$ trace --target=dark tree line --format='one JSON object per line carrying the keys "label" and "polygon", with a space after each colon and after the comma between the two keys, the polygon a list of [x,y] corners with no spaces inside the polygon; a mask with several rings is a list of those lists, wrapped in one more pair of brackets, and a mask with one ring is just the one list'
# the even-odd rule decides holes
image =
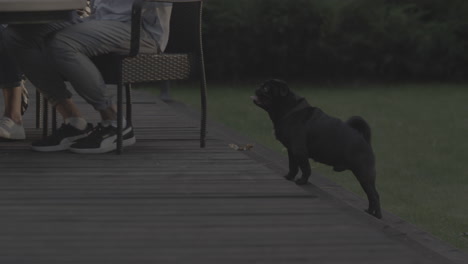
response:
{"label": "dark tree line", "polygon": [[273,0],[206,0],[204,11],[204,40],[208,75],[212,79],[242,79],[274,76],[284,78],[323,80],[369,79],[376,80],[466,80],[468,75],[468,1],[464,0]]}

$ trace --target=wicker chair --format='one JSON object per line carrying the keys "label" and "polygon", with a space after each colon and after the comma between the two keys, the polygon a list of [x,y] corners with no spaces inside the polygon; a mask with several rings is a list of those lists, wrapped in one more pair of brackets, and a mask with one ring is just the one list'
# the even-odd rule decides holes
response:
{"label": "wicker chair", "polygon": [[[123,90],[124,86],[126,91],[126,116],[128,124],[132,125],[131,85],[137,83],[147,83],[159,81],[182,80],[196,77],[200,80],[201,106],[200,147],[205,148],[206,128],[206,110],[207,106],[206,91],[206,82],[201,35],[202,0],[138,0],[133,3],[132,22],[132,33],[131,50],[128,55],[109,54],[92,58],[100,70],[107,84],[117,84],[117,108],[118,122],[117,155],[122,153],[122,142]],[[143,6],[146,2],[168,2],[173,3],[170,26],[169,42],[164,53],[160,54],[139,54],[139,47],[141,24],[141,13]],[[43,103],[43,134],[47,135],[47,103]],[[56,112],[52,110],[52,129],[56,129]]]}

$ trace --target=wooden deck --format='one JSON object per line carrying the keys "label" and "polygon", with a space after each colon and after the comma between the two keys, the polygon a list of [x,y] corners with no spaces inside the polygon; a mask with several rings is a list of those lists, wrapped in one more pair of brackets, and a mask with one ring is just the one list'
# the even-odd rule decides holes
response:
{"label": "wooden deck", "polygon": [[[126,149],[123,157],[114,154],[92,155],[79,155],[66,152],[54,153],[37,153],[29,150],[29,143],[40,136],[40,131],[33,129],[33,109],[28,112],[25,121],[28,137],[26,142],[0,142],[0,263],[45,263],[94,263],[98,264],[141,263],[367,263],[468,263],[466,255],[387,213],[383,222],[362,213],[365,202],[319,176],[312,177],[313,185],[301,188],[281,178],[286,166],[284,157],[258,145],[250,152],[235,151],[228,147],[229,143],[245,144],[252,142],[216,124],[211,123],[206,150],[198,147],[198,118],[178,104],[168,105],[145,93],[138,92],[135,98],[135,126],[137,144]],[[88,114],[94,113],[86,105],[82,104]]]}

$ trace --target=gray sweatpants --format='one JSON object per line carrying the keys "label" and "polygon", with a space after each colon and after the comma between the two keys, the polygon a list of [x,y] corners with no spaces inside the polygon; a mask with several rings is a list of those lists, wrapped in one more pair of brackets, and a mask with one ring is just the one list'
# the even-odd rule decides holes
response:
{"label": "gray sweatpants", "polygon": [[[67,89],[64,80],[69,81],[78,94],[82,97],[97,110],[103,110],[112,105],[111,97],[107,95],[105,83],[99,71],[89,58],[93,56],[110,53],[128,53],[130,48],[130,23],[104,20],[89,20],[84,22],[74,23],[69,22],[38,25],[11,25],[6,29],[4,37],[7,47],[13,54],[27,78],[35,85],[53,105],[73,96]],[[142,30],[141,52],[157,52],[159,48],[157,43]]]}

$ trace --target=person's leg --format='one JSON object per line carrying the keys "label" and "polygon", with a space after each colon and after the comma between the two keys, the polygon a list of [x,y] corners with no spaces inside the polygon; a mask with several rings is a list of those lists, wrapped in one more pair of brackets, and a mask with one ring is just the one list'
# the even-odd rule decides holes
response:
{"label": "person's leg", "polygon": [[74,104],[70,99],[72,94],[67,89],[64,80],[51,60],[45,50],[45,43],[55,34],[61,30],[71,25],[70,23],[53,23],[45,25],[20,25],[10,26],[5,33],[5,37],[6,43],[9,49],[16,57],[18,62],[21,66],[29,80],[34,84],[49,101],[53,105],[57,106],[57,111],[63,116],[64,120],[70,117],[82,117]]}
{"label": "person's leg", "polygon": [[55,151],[68,149],[71,144],[76,140],[80,138],[86,137],[91,127],[82,117],[76,106],[71,100],[71,94],[66,88],[63,78],[57,70],[53,62],[45,51],[45,43],[55,34],[62,29],[70,25],[70,23],[56,23],[58,24],[36,25],[16,25],[8,28],[5,33],[5,40],[7,47],[15,56],[18,62],[28,78],[52,104],[56,106],[58,112],[64,117],[64,123],[55,133],[44,139],[32,143],[32,149],[39,151]]}
{"label": "person's leg", "polygon": [[[55,63],[60,74],[66,78],[72,85],[77,92],[82,97],[98,111],[99,111],[104,119],[116,119],[115,111],[113,107],[111,97],[107,94],[106,85],[99,71],[90,58],[94,56],[111,53],[128,53],[130,48],[130,24],[116,21],[98,21],[92,20],[82,23],[73,25],[58,32],[47,42],[47,49],[50,57]],[[158,50],[158,46],[149,36],[142,32],[141,48],[142,52],[154,52]]]}
{"label": "person's leg", "polygon": [[3,91],[4,103],[4,111],[3,115],[0,119],[0,138],[5,139],[21,140],[25,138],[25,133],[24,128],[22,125],[22,99],[24,88],[25,90],[22,80],[22,74],[17,65],[5,48],[3,41],[3,35],[4,27],[0,25],[0,87]]}
{"label": "person's leg", "polygon": [[71,25],[70,23],[51,23],[53,24],[35,25],[12,25],[7,28],[4,33],[4,38],[5,44],[9,52],[14,55],[16,61],[31,83],[54,105],[63,100],[71,98],[71,94],[67,89],[63,78],[57,71],[55,66],[46,53],[44,48],[45,42],[61,29]]}
{"label": "person's leg", "polygon": [[[71,151],[79,153],[102,153],[111,151],[116,148],[115,142],[116,132],[116,111],[111,99],[107,92],[105,83],[99,71],[89,57],[110,53],[128,53],[130,48],[130,24],[114,21],[89,21],[69,27],[57,33],[47,44],[48,51],[62,76],[69,80],[72,85],[79,94],[101,114],[102,121],[90,135],[90,136],[79,141],[70,147]],[[154,52],[158,50],[158,46],[148,36],[144,35],[141,48],[143,52]],[[126,126],[124,120],[124,130],[123,141],[124,147],[135,143],[135,139],[133,132],[133,128]]]}
{"label": "person's leg", "polygon": [[25,131],[22,122],[22,116],[21,109],[23,88],[22,84],[12,88],[7,88],[3,89],[4,103],[4,113],[0,120],[0,139],[15,140],[22,140],[26,138]]}
{"label": "person's leg", "polygon": [[14,121],[15,123],[20,124],[22,123],[21,104],[23,87],[21,86],[17,86],[9,89],[1,89],[3,90],[4,102],[4,117],[7,117]]}

